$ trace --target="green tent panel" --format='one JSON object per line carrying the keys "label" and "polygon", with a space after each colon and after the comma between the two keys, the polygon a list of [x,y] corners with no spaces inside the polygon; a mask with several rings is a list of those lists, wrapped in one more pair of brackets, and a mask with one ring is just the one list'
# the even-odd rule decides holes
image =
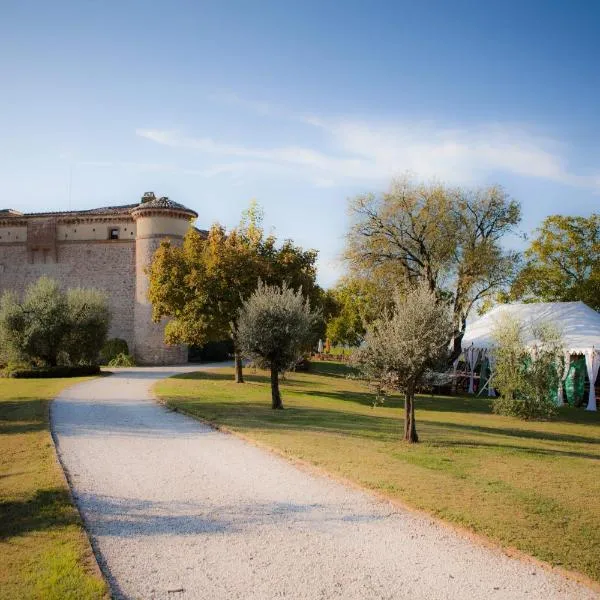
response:
{"label": "green tent panel", "polygon": [[572,406],[580,406],[586,402],[585,393],[586,369],[585,357],[580,356],[575,359],[572,359],[566,379],[564,382],[565,396],[566,401]]}

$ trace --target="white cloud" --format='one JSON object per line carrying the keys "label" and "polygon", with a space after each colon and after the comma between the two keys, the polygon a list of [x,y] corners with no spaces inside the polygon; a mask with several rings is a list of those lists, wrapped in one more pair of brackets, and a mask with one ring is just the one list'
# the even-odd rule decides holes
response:
{"label": "white cloud", "polygon": [[[557,141],[533,134],[521,127],[496,124],[489,124],[460,128],[444,128],[431,123],[417,123],[395,122],[389,123],[348,120],[332,120],[294,115],[289,117],[308,126],[318,128],[326,137],[331,151],[325,152],[316,148],[292,145],[268,148],[216,140],[209,137],[190,137],[179,132],[156,129],[137,129],[137,135],[164,146],[194,150],[210,156],[226,157],[234,160],[208,168],[207,172],[215,175],[220,173],[283,172],[291,168],[312,180],[316,186],[327,187],[358,181],[383,183],[399,173],[410,172],[424,178],[437,178],[454,183],[476,183],[492,173],[501,172],[548,180],[569,185],[600,190],[600,173],[576,174],[569,169],[563,147]],[[263,114],[284,113],[261,103],[248,103],[235,97],[235,101]]]}

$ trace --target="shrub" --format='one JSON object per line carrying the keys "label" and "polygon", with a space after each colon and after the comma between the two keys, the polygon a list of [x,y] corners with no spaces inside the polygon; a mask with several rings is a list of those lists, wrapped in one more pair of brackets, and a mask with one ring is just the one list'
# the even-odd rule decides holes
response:
{"label": "shrub", "polygon": [[109,367],[131,367],[135,366],[135,360],[130,354],[120,353],[111,360],[108,364]]}
{"label": "shrub", "polygon": [[25,362],[21,361],[8,361],[0,370],[0,377],[12,377],[12,374],[18,371],[29,370],[31,369],[31,365]]}
{"label": "shrub", "polygon": [[58,366],[35,368],[31,368],[15,369],[9,372],[5,368],[4,376],[12,378],[53,378],[76,377],[96,375],[100,374],[100,367],[96,365],[78,365],[72,366],[66,365]]}
{"label": "shrub", "polygon": [[120,338],[113,338],[106,340],[100,352],[100,358],[101,364],[107,365],[116,357],[121,354],[128,355],[129,351],[128,345],[126,341]]}
{"label": "shrub", "polygon": [[540,419],[549,418],[557,412],[556,397],[562,369],[563,352],[560,333],[552,325],[543,323],[532,326],[534,336],[537,340],[537,345],[532,349],[527,348],[523,341],[523,324],[517,320],[508,318],[498,324],[494,333],[497,345],[494,352],[494,363],[493,381],[500,394],[493,402],[493,409],[495,413],[526,419]]}
{"label": "shrub", "polygon": [[57,282],[43,276],[27,289],[24,299],[21,303],[14,293],[5,293],[0,299],[0,340],[3,350],[10,360],[25,360],[33,363],[38,362],[48,366],[55,366],[61,362],[68,364],[93,363],[97,361],[98,354],[106,337],[110,317],[106,299],[101,293],[91,290],[70,290],[66,293],[61,291]]}
{"label": "shrub", "polygon": [[65,352],[71,364],[98,364],[99,353],[106,339],[110,321],[110,315],[106,295],[98,291],[90,289],[71,289],[66,292],[67,309],[69,317],[69,328],[62,341],[61,350]]}
{"label": "shrub", "polygon": [[15,355],[21,354],[28,359],[39,359],[49,366],[56,366],[62,341],[69,328],[69,314],[65,294],[60,290],[57,282],[46,277],[42,277],[27,289],[23,302],[19,303],[15,296],[6,300],[5,311],[3,315],[3,326],[4,334]]}

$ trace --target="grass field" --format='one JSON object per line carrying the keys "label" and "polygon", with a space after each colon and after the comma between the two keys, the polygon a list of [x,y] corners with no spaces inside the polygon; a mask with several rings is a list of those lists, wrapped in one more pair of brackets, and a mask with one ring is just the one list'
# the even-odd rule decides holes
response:
{"label": "grass field", "polygon": [[48,401],[68,385],[76,383],[79,379],[59,379],[16,380],[0,378],[0,557],[0,597],[4,600],[42,599],[47,600],[86,600],[108,598],[108,591],[103,580],[93,568],[93,558],[77,512],[70,499],[67,487],[56,459],[48,425]]}
{"label": "grass field", "polygon": [[557,566],[580,572],[600,582],[600,414],[565,408],[553,422],[525,422],[492,414],[489,400],[424,396],[417,398],[417,427],[422,443],[410,447],[400,442],[403,415],[401,399],[390,399],[384,407],[371,408],[372,397],[359,382],[347,378],[347,367],[333,363],[315,363],[314,372],[290,374],[282,387],[285,411],[271,411],[267,374],[247,372],[247,385],[233,384],[230,369],[181,375],[158,383],[154,390],[166,403],[250,437],[292,457],[302,459],[340,476],[495,540],[505,547],[513,547]]}

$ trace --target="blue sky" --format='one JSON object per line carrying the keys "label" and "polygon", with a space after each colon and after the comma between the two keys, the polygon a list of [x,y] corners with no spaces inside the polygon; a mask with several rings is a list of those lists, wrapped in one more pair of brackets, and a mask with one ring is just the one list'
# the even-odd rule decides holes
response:
{"label": "blue sky", "polygon": [[600,205],[600,5],[596,1],[366,2],[179,2],[2,2],[0,10],[0,172],[3,196],[0,205],[25,211],[73,209],[132,202],[150,189],[196,209],[202,228],[217,220],[231,227],[253,197],[265,207],[267,224],[280,236],[320,250],[320,282],[330,286],[343,270],[338,260],[347,226],[346,198],[362,191],[385,191],[392,176],[409,171],[420,177],[467,185],[501,183],[524,207],[523,230],[532,230],[547,214],[590,214]]}

